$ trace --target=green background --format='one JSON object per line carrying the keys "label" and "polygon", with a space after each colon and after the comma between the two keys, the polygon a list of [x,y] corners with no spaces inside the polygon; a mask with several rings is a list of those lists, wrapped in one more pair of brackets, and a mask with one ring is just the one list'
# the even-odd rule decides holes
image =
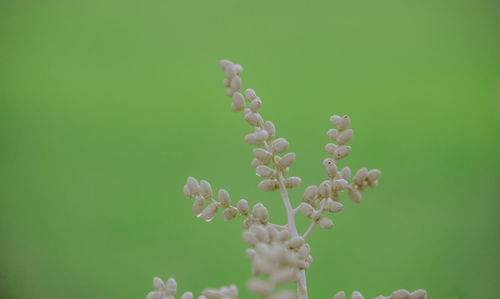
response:
{"label": "green background", "polygon": [[[368,190],[359,206],[346,199],[344,212],[334,215],[335,229],[328,231],[317,229],[310,238],[314,262],[307,274],[311,299],[330,298],[339,290],[360,290],[368,299],[401,288],[427,288],[431,298],[498,298],[500,291],[500,203],[498,193],[500,157],[500,2],[436,0],[408,1],[159,1],[0,1],[0,293],[5,298],[145,298],[155,276],[176,277],[181,292],[236,283],[242,298],[252,298],[244,284],[250,276],[250,261],[244,256],[245,245],[241,238],[240,219],[225,224],[219,216],[208,224],[194,217],[182,191],[188,174],[211,182],[213,187],[228,189],[234,202],[243,197],[253,204],[261,201],[269,208],[273,222],[285,223],[285,215],[279,193],[262,193],[256,186],[259,180],[250,164],[253,154],[242,138],[251,130],[240,115],[230,111],[230,99],[225,96],[218,59],[227,58],[243,65],[243,86],[254,88],[263,101],[262,115],[276,124],[278,136],[287,138],[298,158],[290,174],[302,177],[303,185],[291,192],[293,204],[298,204],[304,188],[326,179],[322,163],[331,114],[350,114],[354,131],[353,152],[340,166],[380,168],[383,172],[379,188]],[[301,218],[299,230],[304,231],[308,224]]]}

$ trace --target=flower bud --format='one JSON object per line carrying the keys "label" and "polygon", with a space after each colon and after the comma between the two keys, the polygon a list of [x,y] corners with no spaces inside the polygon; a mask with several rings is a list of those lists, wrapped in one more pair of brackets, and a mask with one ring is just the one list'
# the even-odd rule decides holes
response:
{"label": "flower bud", "polygon": [[351,299],[364,299],[364,298],[360,292],[356,291],[354,291],[351,296]]}
{"label": "flower bud", "polygon": [[241,89],[242,81],[240,77],[236,75],[232,78],[230,85],[230,88],[236,91],[240,91]]}
{"label": "flower bud", "polygon": [[250,103],[253,99],[257,98],[256,97],[256,94],[254,90],[250,88],[249,88],[245,90],[245,96]]}
{"label": "flower bud", "polygon": [[261,118],[260,114],[252,112],[250,112],[244,115],[244,119],[251,125],[255,127],[255,126],[259,125],[262,121],[262,116]]}
{"label": "flower bud", "polygon": [[267,192],[276,190],[278,188],[278,184],[276,180],[268,179],[266,180],[264,180],[259,183],[258,186],[261,190]]}
{"label": "flower bud", "polygon": [[341,117],[337,115],[333,115],[330,119],[331,123],[335,126],[340,130],[342,130],[348,127],[350,123],[350,119],[349,116],[345,115],[342,117]]}
{"label": "flower bud", "polygon": [[274,287],[271,283],[265,282],[259,279],[255,278],[251,279],[247,282],[247,286],[249,290],[258,295],[267,297],[268,296],[273,292],[274,288]]}
{"label": "flower bud", "polygon": [[243,67],[239,64],[235,64],[234,67],[236,74],[238,75],[243,71]]}
{"label": "flower bud", "polygon": [[225,77],[229,80],[231,80],[236,74],[234,69],[232,63],[231,64],[226,66],[225,69]]}
{"label": "flower bud", "polygon": [[251,101],[249,107],[252,111],[252,112],[257,113],[261,107],[262,106],[262,102],[260,98],[258,97],[255,98],[255,99]]}
{"label": "flower bud", "polygon": [[197,217],[200,217],[202,212],[204,208],[204,200],[200,198],[198,199],[197,199],[193,202],[192,209],[193,214]]}
{"label": "flower bud", "polygon": [[336,175],[337,171],[337,168],[334,160],[329,158],[328,158],[323,161],[323,164],[326,170],[328,176],[333,179]]}
{"label": "flower bud", "polygon": [[200,188],[199,184],[195,178],[191,176],[187,178],[187,184],[191,194],[197,194],[199,192],[199,188]]}
{"label": "flower bud", "polygon": [[289,231],[285,229],[285,230],[280,231],[278,235],[279,239],[283,242],[287,241],[290,237],[290,235]]}
{"label": "flower bud", "polygon": [[295,249],[301,247],[305,243],[304,239],[300,236],[298,236],[291,239],[288,244],[290,248]]}
{"label": "flower bud", "polygon": [[326,210],[333,213],[339,212],[343,210],[344,206],[343,204],[337,201],[332,201],[334,200],[329,199],[325,207]]}
{"label": "flower bud", "polygon": [[269,139],[273,139],[275,136],[276,130],[274,124],[270,121],[266,121],[264,124],[264,128],[269,134]]}
{"label": "flower bud", "polygon": [[242,237],[243,235],[243,240],[249,245],[253,246],[258,243],[258,241],[254,233],[253,233],[249,231],[244,231]]}
{"label": "flower bud", "polygon": [[254,158],[251,163],[251,165],[255,168],[260,165],[264,165],[264,162],[256,158]]}
{"label": "flower bud", "polygon": [[287,140],[283,138],[279,138],[277,139],[271,143],[271,149],[273,153],[278,154],[285,152],[288,149],[289,145],[288,141],[285,141]]}
{"label": "flower bud", "polygon": [[184,185],[184,190],[183,190],[186,197],[187,198],[191,198],[192,196],[190,189],[189,191],[189,187],[186,183],[186,185]]}
{"label": "flower bud", "polygon": [[351,129],[349,129],[344,131],[337,136],[336,141],[338,145],[342,145],[345,144],[350,141],[353,135],[353,130]]}
{"label": "flower bud", "polygon": [[200,183],[200,192],[202,196],[206,199],[211,199],[213,195],[211,186],[207,181],[203,180],[201,180]]}
{"label": "flower bud", "polygon": [[237,206],[238,209],[241,214],[246,215],[248,214],[249,208],[248,202],[244,199],[242,199],[238,201]]}
{"label": "flower bud", "polygon": [[246,249],[245,253],[247,257],[251,260],[253,260],[256,254],[256,251],[254,249],[250,248]]}
{"label": "flower bud", "polygon": [[228,97],[232,97],[232,95],[237,91],[231,88],[227,88],[226,90],[226,94]]}
{"label": "flower bud", "polygon": [[319,222],[319,226],[324,229],[329,229],[333,228],[334,224],[331,219],[330,219],[326,217],[321,217],[320,221]]}
{"label": "flower bud", "polygon": [[354,188],[349,188],[348,190],[348,194],[352,201],[356,203],[360,203],[362,198],[361,192],[358,189]]}
{"label": "flower bud", "polygon": [[161,278],[157,277],[156,276],[153,280],[153,285],[155,290],[163,290],[165,289],[165,285]]}
{"label": "flower bud", "polygon": [[256,134],[254,133],[250,133],[245,136],[245,142],[246,142],[250,145],[259,145],[263,143],[262,141],[258,140]]}
{"label": "flower bud", "polygon": [[318,191],[319,195],[323,198],[327,198],[330,196],[331,188],[331,187],[328,181],[325,181],[321,183],[318,189]]}
{"label": "flower bud", "polygon": [[343,291],[341,291],[337,293],[333,298],[334,299],[345,299],[345,292]]}
{"label": "flower bud", "polygon": [[312,216],[314,210],[312,206],[308,203],[304,202],[302,202],[299,207],[299,209],[302,213],[305,216],[309,218]]}
{"label": "flower bud", "polygon": [[329,154],[334,155],[334,154],[338,147],[337,145],[332,143],[328,143],[325,147],[326,152]]}
{"label": "flower bud", "polygon": [[240,92],[234,92],[232,96],[232,106],[231,106],[233,111],[240,111],[244,109],[245,108],[245,104],[243,96]]}
{"label": "flower bud", "polygon": [[226,78],[224,78],[223,82],[223,86],[228,87],[230,86],[230,81]]}
{"label": "flower bud", "polygon": [[217,211],[217,207],[214,203],[210,203],[206,208],[204,208],[201,214],[201,218],[205,220],[206,222],[210,222],[214,217]]}
{"label": "flower bud", "polygon": [[232,63],[232,62],[228,60],[224,59],[221,59],[219,62],[219,64],[221,68],[221,69],[225,70],[225,68],[233,64]]}
{"label": "flower bud", "polygon": [[292,152],[286,154],[282,157],[281,158],[279,164],[281,167],[286,168],[293,164],[294,160],[295,162],[296,154]]}
{"label": "flower bud", "polygon": [[252,211],[252,215],[256,217],[260,222],[264,224],[268,222],[269,216],[269,215],[268,211],[266,207],[260,203],[258,203],[253,207]]}
{"label": "flower bud", "polygon": [[327,133],[328,137],[332,140],[336,141],[336,139],[339,134],[337,129],[329,129]]}
{"label": "flower bud", "polygon": [[363,185],[363,183],[367,177],[368,172],[367,168],[362,168],[357,171],[353,178],[353,182],[358,185]]}
{"label": "flower bud", "polygon": [[218,199],[222,205],[222,206],[227,207],[231,206],[230,205],[230,197],[228,192],[224,189],[220,189],[218,193]]}
{"label": "flower bud", "polygon": [[352,150],[353,149],[349,146],[339,146],[335,151],[334,156],[336,160],[339,160],[344,158],[350,154]]}
{"label": "flower bud", "polygon": [[344,179],[338,179],[333,181],[333,189],[337,191],[342,191],[347,188],[348,184],[348,182]]}
{"label": "flower bud", "polygon": [[369,171],[368,170],[367,177],[368,181],[374,181],[378,180],[381,175],[381,171],[377,169],[373,169]]}
{"label": "flower bud", "polygon": [[222,216],[225,221],[231,220],[231,219],[235,218],[238,214],[238,209],[234,207],[230,207],[226,209],[225,209]]}
{"label": "flower bud", "polygon": [[272,156],[273,155],[269,152],[261,148],[255,148],[253,151],[255,157],[260,160],[269,162]]}
{"label": "flower bud", "polygon": [[295,176],[296,177],[290,177],[285,179],[284,182],[286,188],[294,188],[300,185],[302,181],[300,178]]}
{"label": "flower bud", "polygon": [[414,299],[427,299],[427,292],[424,290],[422,289],[418,289],[420,290],[415,290],[415,291],[411,293],[411,298]]}
{"label": "flower bud", "polygon": [[316,196],[317,188],[316,186],[312,185],[313,186],[308,186],[304,192],[303,197],[303,201],[306,202],[312,202]]}
{"label": "flower bud", "polygon": [[402,289],[394,291],[391,295],[391,299],[409,299],[410,297],[410,293],[406,290]]}
{"label": "flower bud", "polygon": [[177,291],[177,284],[174,278],[169,278],[166,283],[165,286],[165,294],[168,296],[175,296],[175,295]]}
{"label": "flower bud", "polygon": [[265,130],[259,130],[259,131],[255,133],[256,139],[258,142],[262,144],[268,137],[269,136],[267,131]]}
{"label": "flower bud", "polygon": [[262,166],[257,166],[256,171],[257,175],[264,178],[274,178],[276,175],[276,171],[270,167],[261,165]]}
{"label": "flower bud", "polygon": [[193,294],[190,292],[186,292],[179,298],[182,299],[193,299]]}
{"label": "flower bud", "polygon": [[340,173],[340,176],[348,182],[350,181],[351,177],[351,171],[349,167],[347,166],[343,168]]}

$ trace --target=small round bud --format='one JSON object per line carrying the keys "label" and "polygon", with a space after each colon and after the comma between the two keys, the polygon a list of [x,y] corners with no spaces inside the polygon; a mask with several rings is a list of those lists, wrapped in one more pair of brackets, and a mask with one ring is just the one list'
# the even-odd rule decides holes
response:
{"label": "small round bud", "polygon": [[260,98],[258,97],[255,98],[255,99],[250,102],[249,108],[255,113],[257,113],[261,107],[262,106],[262,102]]}
{"label": "small round bud", "polygon": [[289,244],[290,248],[295,249],[299,248],[300,247],[305,243],[304,239],[300,236],[299,236],[292,238],[289,242]]}
{"label": "small round bud", "polygon": [[235,218],[238,214],[238,209],[234,207],[230,207],[226,209],[225,209],[222,216],[225,221],[231,220],[231,219]]}
{"label": "small round bud", "polygon": [[177,284],[174,278],[169,278],[166,283],[165,290],[165,294],[168,296],[175,296],[175,295],[177,291]]}
{"label": "small round bud", "polygon": [[336,294],[335,295],[333,298],[334,299],[345,299],[345,292],[343,291],[341,291]]}
{"label": "small round bud", "polygon": [[258,186],[262,191],[268,192],[276,190],[278,187],[278,183],[276,180],[268,179],[266,180],[264,180],[259,183]]}
{"label": "small round bud", "polygon": [[267,131],[265,130],[259,130],[259,131],[255,133],[256,140],[260,143],[262,144],[268,137],[269,136]]}
{"label": "small round bud", "polygon": [[193,214],[197,217],[200,217],[204,208],[204,200],[200,198],[198,199],[197,199],[193,202],[192,209]]}
{"label": "small round bud", "polygon": [[336,141],[336,139],[339,134],[337,129],[329,129],[327,133],[328,137],[332,140]]}
{"label": "small round bud", "polygon": [[276,130],[274,124],[270,121],[266,121],[264,124],[264,128],[269,134],[269,139],[273,139],[275,136]]}
{"label": "small round bud", "polygon": [[319,195],[323,198],[328,198],[330,195],[331,191],[331,187],[329,182],[327,181],[325,181],[321,183],[318,189],[318,191]]}
{"label": "small round bud", "polygon": [[381,171],[377,169],[373,169],[369,171],[368,170],[367,177],[368,181],[374,181],[378,180],[381,175]]}
{"label": "small round bud", "polygon": [[319,221],[319,226],[324,229],[329,229],[333,228],[334,224],[333,224],[332,220],[326,217],[321,217]]}
{"label": "small round bud", "polygon": [[204,208],[201,214],[201,218],[205,220],[206,222],[210,222],[214,217],[217,211],[217,207],[214,203],[210,203],[206,208]]}
{"label": "small round bud", "polygon": [[255,157],[260,160],[262,161],[269,162],[272,156],[273,155],[269,152],[261,148],[255,148],[253,151]]}
{"label": "small round bud", "polygon": [[353,135],[353,131],[352,129],[348,129],[339,134],[336,139],[337,144],[341,145],[345,144],[350,141]]}
{"label": "small round bud", "polygon": [[285,141],[287,140],[283,138],[279,138],[277,139],[271,143],[271,149],[273,153],[278,154],[285,152],[288,149],[289,145],[288,141]]}
{"label": "small round bud", "polygon": [[201,180],[200,183],[200,192],[202,196],[206,199],[211,199],[213,195],[212,189],[210,184],[206,181],[205,180]]}
{"label": "small round bud", "polygon": [[200,188],[199,184],[195,178],[191,176],[187,178],[187,184],[191,194],[197,194],[199,192],[199,188]]}
{"label": "small round bud", "polygon": [[242,199],[238,201],[237,206],[238,209],[241,214],[246,215],[247,215],[249,211],[249,207],[248,202],[244,199]]}
{"label": "small round bud", "polygon": [[342,159],[346,157],[351,153],[352,149],[350,146],[340,146],[335,150],[334,155],[335,159],[338,160]]}
{"label": "small round bud", "polygon": [[410,293],[406,290],[402,289],[394,291],[391,295],[391,299],[409,299],[410,297]]}
{"label": "small round bud", "polygon": [[279,164],[281,167],[286,168],[293,164],[294,160],[295,162],[296,154],[292,152],[286,154],[282,157],[281,158]]}
{"label": "small round bud", "polygon": [[347,188],[348,184],[347,180],[343,179],[338,179],[333,181],[333,189],[337,191],[342,191]]}
{"label": "small round bud", "polygon": [[261,166],[257,166],[256,171],[257,175],[264,178],[274,178],[276,175],[276,171],[273,169],[267,166],[263,166],[263,165]]}
{"label": "small round bud", "polygon": [[262,141],[258,140],[256,134],[254,133],[250,133],[245,136],[245,142],[249,144],[250,145],[258,145],[262,144]]}
{"label": "small round bud", "polygon": [[330,119],[331,123],[335,126],[340,130],[342,130],[348,127],[350,123],[350,120],[349,116],[345,115],[343,116],[333,115]]}
{"label": "small round bud", "polygon": [[323,161],[323,164],[329,177],[333,179],[336,176],[337,172],[337,168],[334,160],[329,158],[328,158]]}
{"label": "small round bud", "polygon": [[250,88],[249,88],[245,90],[245,96],[250,103],[253,99],[257,98],[256,97],[256,94],[254,90]]}
{"label": "small round bud", "polygon": [[340,177],[344,179],[349,182],[351,178],[351,171],[349,167],[347,166],[343,168],[340,173]]}
{"label": "small round bud", "polygon": [[361,192],[358,189],[354,188],[349,188],[348,190],[348,194],[352,201],[356,203],[360,203],[362,198]]}
{"label": "small round bud", "polygon": [[262,123],[262,118],[259,113],[249,112],[244,115],[244,119],[251,125],[255,127],[261,123]]}
{"label": "small round bud", "polygon": [[313,186],[308,186],[304,192],[303,197],[303,201],[308,202],[312,202],[316,196],[317,188],[316,186],[312,185]]}
{"label": "small round bud", "polygon": [[427,292],[425,290],[421,289],[417,290],[416,290],[410,294],[412,299],[427,299]]}
{"label": "small round bud", "polygon": [[363,185],[363,183],[367,177],[368,172],[367,168],[362,168],[357,171],[353,178],[353,182],[358,185]]}
{"label": "small round bud", "polygon": [[227,207],[231,206],[230,205],[230,197],[228,191],[224,189],[220,189],[218,193],[218,199],[222,205],[222,206]]}
{"label": "small round bud", "polygon": [[228,60],[224,59],[223,59],[219,61],[219,66],[220,64],[221,69],[225,70],[225,68],[233,64],[232,63],[232,62]]}
{"label": "small round bud", "polygon": [[165,285],[161,278],[157,277],[156,276],[153,280],[153,285],[155,290],[163,290],[165,289]]}
{"label": "small round bud", "polygon": [[240,92],[234,92],[232,96],[232,110],[235,111],[240,111],[244,109],[245,108],[245,104],[243,96]]}
{"label": "small round bud", "polygon": [[329,154],[334,155],[336,150],[337,150],[338,146],[337,145],[332,143],[328,143],[325,147],[325,151]]}
{"label": "small round bud", "polygon": [[241,89],[242,81],[240,77],[236,75],[232,78],[230,85],[230,88],[236,91],[240,91]]}
{"label": "small round bud", "polygon": [[335,213],[339,212],[343,210],[344,206],[343,204],[337,201],[334,201],[330,199],[327,203],[325,209],[330,212]]}
{"label": "small round bud", "polygon": [[285,179],[284,182],[286,188],[294,188],[300,185],[302,181],[299,177],[293,176],[295,177],[290,177]]}
{"label": "small round bud", "polygon": [[287,241],[290,237],[290,234],[288,230],[283,230],[281,231],[280,231],[278,235],[279,239],[283,242]]}
{"label": "small round bud", "polygon": [[260,222],[264,224],[268,222],[269,216],[268,210],[267,209],[263,204],[259,203],[258,203],[253,207],[252,211],[252,215],[256,217]]}
{"label": "small round bud", "polygon": [[193,299],[193,294],[190,292],[186,292],[179,298],[182,299]]}
{"label": "small round bud", "polygon": [[299,207],[299,209],[302,213],[305,216],[309,218],[312,216],[314,210],[312,206],[308,203],[304,202],[302,202]]}
{"label": "small round bud", "polygon": [[360,292],[356,291],[354,291],[351,296],[351,299],[364,299],[364,298]]}

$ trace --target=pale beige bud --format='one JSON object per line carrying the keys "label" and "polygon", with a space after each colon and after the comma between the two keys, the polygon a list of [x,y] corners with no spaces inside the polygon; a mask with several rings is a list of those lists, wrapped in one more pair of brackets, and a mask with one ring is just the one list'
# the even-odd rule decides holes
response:
{"label": "pale beige bud", "polygon": [[238,75],[243,71],[243,67],[239,64],[235,64],[237,65],[234,65],[234,68],[237,75]]}
{"label": "pale beige bud", "polygon": [[309,186],[305,189],[302,199],[303,197],[303,201],[308,202],[312,202],[316,196],[317,188],[316,186],[312,185],[313,186]]}
{"label": "pale beige bud", "polygon": [[341,171],[340,176],[344,179],[349,182],[351,177],[351,171],[349,167],[348,166],[344,167]]}
{"label": "pale beige bud", "polygon": [[250,102],[249,108],[255,113],[257,113],[262,106],[262,102],[260,98],[258,97],[255,98],[255,99]]}
{"label": "pale beige bud", "polygon": [[226,77],[223,81],[223,86],[228,87],[230,87],[230,82]]}
{"label": "pale beige bud", "polygon": [[234,207],[230,207],[226,209],[225,209],[222,216],[225,221],[231,220],[231,219],[235,218],[238,214],[238,209]]}
{"label": "pale beige bud", "polygon": [[277,139],[271,143],[271,149],[273,153],[278,154],[285,152],[288,149],[289,145],[288,141],[285,141],[287,140],[283,138],[279,138]]}
{"label": "pale beige bud", "polygon": [[234,92],[232,96],[232,106],[231,106],[233,111],[240,111],[244,109],[245,107],[245,102],[243,96],[240,92]]}
{"label": "pale beige bud", "polygon": [[269,243],[270,239],[268,234],[266,230],[263,228],[259,226],[255,228],[255,233],[257,238],[258,238],[260,242]]}
{"label": "pale beige bud", "polygon": [[328,181],[325,181],[321,183],[318,189],[318,191],[319,195],[323,198],[327,198],[330,196],[331,188],[331,187]]}
{"label": "pale beige bud", "polygon": [[193,299],[193,294],[190,292],[185,292],[181,297],[180,299]]}
{"label": "pale beige bud", "polygon": [[305,243],[304,239],[300,236],[296,236],[298,237],[293,237],[288,243],[289,247],[293,249],[295,249],[301,247]]}
{"label": "pale beige bud", "polygon": [[220,189],[218,192],[218,199],[222,205],[222,206],[227,207],[231,206],[230,205],[230,197],[228,191],[224,189]]}
{"label": "pale beige bud", "polygon": [[334,160],[329,158],[328,158],[323,161],[323,165],[325,168],[328,176],[333,179],[336,176],[337,172],[337,168]]}
{"label": "pale beige bud", "polygon": [[217,211],[217,207],[213,202],[203,209],[203,210],[201,214],[201,218],[205,220],[206,222],[210,222],[214,217]]}
{"label": "pale beige bud", "polygon": [[330,118],[331,123],[335,126],[340,130],[342,130],[348,127],[350,123],[350,117],[346,115],[342,116],[334,115]]}
{"label": "pale beige bud", "polygon": [[259,203],[258,203],[253,207],[252,211],[252,215],[256,217],[262,223],[267,223],[269,218],[269,214],[267,209],[263,204]]}
{"label": "pale beige bud", "polygon": [[256,251],[254,249],[250,248],[247,248],[245,252],[247,257],[251,260],[253,260],[256,254]]}
{"label": "pale beige bud", "polygon": [[165,289],[165,285],[161,278],[157,277],[156,276],[153,280],[153,285],[155,290],[163,290]]}
{"label": "pale beige bud", "polygon": [[241,214],[246,215],[247,215],[249,211],[249,207],[248,202],[244,199],[242,199],[238,201],[237,206],[238,209]]}
{"label": "pale beige bud", "polygon": [[259,143],[263,143],[268,137],[268,132],[265,130],[259,130],[259,131],[255,133],[256,139]]}
{"label": "pale beige bud", "polygon": [[261,145],[263,143],[262,141],[257,139],[257,137],[255,133],[250,133],[245,136],[245,142],[249,144],[250,145]]}
{"label": "pale beige bud", "polygon": [[285,229],[285,230],[280,231],[278,235],[279,239],[283,242],[287,241],[290,237],[290,235],[289,231]]}
{"label": "pale beige bud", "polygon": [[346,157],[351,153],[352,149],[350,146],[339,146],[335,151],[334,156],[336,160],[338,160],[342,159]]}
{"label": "pale beige bud", "polygon": [[224,59],[221,59],[219,62],[219,64],[221,68],[221,69],[225,70],[225,68],[233,64],[232,63],[232,62],[228,60]]}
{"label": "pale beige bud", "polygon": [[341,291],[337,293],[333,298],[334,299],[345,299],[345,292],[343,291]]}
{"label": "pale beige bud", "polygon": [[335,213],[339,212],[343,210],[344,206],[343,204],[337,201],[334,201],[330,199],[329,200],[325,208],[326,208],[326,210],[330,212]]}
{"label": "pale beige bud", "polygon": [[240,91],[241,89],[242,81],[240,77],[235,75],[232,79],[230,84],[230,88],[236,91]]}
{"label": "pale beige bud", "polygon": [[332,140],[336,141],[336,139],[339,134],[337,129],[329,129],[327,133],[328,137]]}
{"label": "pale beige bud", "polygon": [[256,126],[262,123],[262,118],[259,113],[249,112],[244,115],[244,119],[251,125],[255,127]]}
{"label": "pale beige bud", "polygon": [[337,191],[342,191],[347,188],[348,184],[347,180],[343,179],[338,179],[333,181],[333,189]]}
{"label": "pale beige bud", "polygon": [[364,298],[360,292],[356,291],[354,291],[351,296],[351,299],[364,299]]}
{"label": "pale beige bud", "polygon": [[353,135],[353,131],[352,129],[348,129],[339,134],[336,139],[337,144],[341,145],[345,144],[350,141]]}
{"label": "pale beige bud", "polygon": [[200,192],[202,196],[206,199],[211,199],[213,195],[211,186],[207,181],[203,180],[201,180],[200,183]]}
{"label": "pale beige bud", "polygon": [[276,171],[270,167],[261,165],[262,166],[257,166],[256,171],[257,175],[264,178],[275,178],[276,176]]}
{"label": "pale beige bud", "polygon": [[264,124],[264,128],[269,134],[269,139],[273,139],[275,136],[276,132],[275,125],[270,121],[266,121]]}
{"label": "pale beige bud", "polygon": [[358,185],[362,185],[365,180],[367,177],[368,172],[367,168],[362,168],[357,171],[353,178],[353,182]]}
{"label": "pale beige bud", "polygon": [[284,182],[286,188],[294,188],[300,185],[302,181],[299,177],[293,176],[295,177],[290,177],[285,179]]}
{"label": "pale beige bud", "polygon": [[169,278],[166,283],[165,286],[165,294],[168,296],[175,296],[175,295],[177,291],[177,284],[174,278]]}
{"label": "pale beige bud", "polygon": [[417,290],[416,290],[409,295],[411,295],[411,299],[427,299],[427,292],[425,290],[421,289]]}
{"label": "pale beige bud", "polygon": [[308,203],[304,202],[302,202],[299,207],[299,209],[302,213],[305,216],[309,218],[312,216],[314,210],[312,206]]}
{"label": "pale beige bud", "polygon": [[334,224],[333,224],[332,220],[326,217],[321,217],[319,221],[319,225],[320,227],[325,229],[329,229],[333,228]]}
{"label": "pale beige bud", "polygon": [[410,297],[410,293],[406,290],[402,289],[394,291],[391,295],[391,299],[409,299]]}
{"label": "pale beige bud", "polygon": [[256,278],[252,279],[251,279],[247,282],[247,286],[249,290],[258,295],[263,296],[268,296],[273,292],[274,288],[273,284],[268,283]]}
{"label": "pale beige bud", "polygon": [[292,152],[286,154],[280,159],[279,164],[281,167],[286,168],[293,164],[294,160],[295,162],[296,154]]}
{"label": "pale beige bud", "polygon": [[358,189],[354,188],[348,188],[348,192],[350,199],[356,203],[360,203],[362,198],[361,192]]}
{"label": "pale beige bud", "polygon": [[369,171],[368,171],[367,175],[367,179],[370,181],[374,181],[378,180],[381,175],[381,171],[377,169],[373,169]]}
{"label": "pale beige bud", "polygon": [[257,98],[256,97],[256,94],[254,90],[250,88],[249,88],[245,90],[245,96],[250,103],[253,99]]}
{"label": "pale beige bud", "polygon": [[192,196],[191,192],[188,185],[186,185],[188,184],[184,185],[184,189],[183,190],[186,197],[187,198],[191,198]]}
{"label": "pale beige bud", "polygon": [[325,147],[325,151],[329,154],[334,155],[336,150],[337,150],[338,146],[337,145],[332,143],[328,143]]}
{"label": "pale beige bud", "polygon": [[263,161],[268,161],[271,159],[272,155],[272,154],[264,149],[260,148],[255,148],[253,151],[255,157],[260,160]]}
{"label": "pale beige bud", "polygon": [[199,184],[195,178],[191,176],[187,178],[187,184],[191,194],[196,194],[198,193],[200,188]]}
{"label": "pale beige bud", "polygon": [[[278,183],[276,180],[268,179],[266,180],[264,180],[259,183],[258,186],[262,191],[268,192],[276,190],[278,187]],[[260,167],[259,165],[258,167]]]}
{"label": "pale beige bud", "polygon": [[197,199],[193,202],[192,209],[193,214],[197,217],[200,217],[202,212],[204,208],[204,200],[200,198],[198,199]]}
{"label": "pale beige bud", "polygon": [[237,91],[231,88],[227,88],[226,90],[226,94],[228,97],[232,97],[232,95]]}
{"label": "pale beige bud", "polygon": [[258,243],[258,239],[256,238],[255,234],[249,231],[244,231],[242,235],[243,240],[249,245],[253,246]]}
{"label": "pale beige bud", "polygon": [[255,168],[260,165],[264,165],[265,163],[263,161],[256,158],[254,158],[251,163],[251,165]]}

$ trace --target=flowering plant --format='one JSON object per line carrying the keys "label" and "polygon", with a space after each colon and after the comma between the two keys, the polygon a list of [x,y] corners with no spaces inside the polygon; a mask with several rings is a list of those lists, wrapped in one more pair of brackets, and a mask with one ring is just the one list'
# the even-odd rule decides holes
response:
{"label": "flowering plant", "polygon": [[[251,163],[256,169],[256,174],[263,179],[258,185],[261,190],[267,192],[279,190],[287,215],[287,225],[279,225],[270,222],[267,208],[261,203],[257,203],[250,209],[249,204],[245,199],[241,199],[233,206],[228,192],[224,189],[219,189],[215,200],[211,184],[204,180],[197,181],[193,176],[188,178],[184,190],[186,197],[194,200],[192,207],[194,215],[208,222],[221,210],[223,219],[227,221],[239,216],[243,217],[243,240],[251,247],[246,250],[246,255],[252,262],[252,273],[255,277],[248,281],[247,286],[254,294],[270,299],[308,299],[306,272],[312,262],[311,250],[306,241],[316,227],[327,229],[333,228],[334,223],[326,214],[341,212],[344,207],[341,201],[341,194],[345,191],[353,202],[361,203],[363,190],[377,186],[381,171],[377,169],[360,168],[351,178],[351,170],[347,165],[340,170],[336,163],[351,154],[351,147],[347,144],[353,136],[353,130],[348,128],[351,121],[348,115],[341,116],[333,115],[330,120],[334,128],[328,130],[327,135],[333,142],[326,145],[325,150],[332,157],[324,159],[323,164],[328,178],[316,186],[310,186],[306,188],[300,204],[293,209],[287,190],[300,186],[302,179],[296,176],[289,176],[290,166],[294,163],[296,155],[292,152],[288,152],[289,144],[285,138],[276,138],[275,125],[270,121],[265,121],[259,112],[262,106],[262,102],[253,89],[248,89],[242,94],[241,66],[226,60],[220,60],[220,66],[225,72],[224,86],[227,87],[226,94],[232,98],[231,110],[236,111],[243,111],[244,120],[252,126],[254,131],[245,136],[245,141],[256,148],[252,151],[255,157]],[[153,279],[154,290],[147,295],[147,299],[175,299],[177,288],[176,282],[172,277],[164,283],[159,277]],[[239,291],[235,285],[216,289],[205,289],[197,299],[236,299]],[[377,299],[426,299],[427,295],[425,290],[417,290],[411,293],[406,290],[397,290],[389,296],[378,296]],[[299,213],[310,219],[311,223],[304,233],[299,234],[295,222],[295,218]],[[276,291],[278,286],[288,282],[295,282],[298,286],[296,292],[291,290]],[[356,291],[351,294],[351,299],[363,299],[362,294]],[[179,298],[184,299],[193,299],[193,294],[187,291]],[[342,291],[334,295],[333,299],[344,299],[346,294]]]}

